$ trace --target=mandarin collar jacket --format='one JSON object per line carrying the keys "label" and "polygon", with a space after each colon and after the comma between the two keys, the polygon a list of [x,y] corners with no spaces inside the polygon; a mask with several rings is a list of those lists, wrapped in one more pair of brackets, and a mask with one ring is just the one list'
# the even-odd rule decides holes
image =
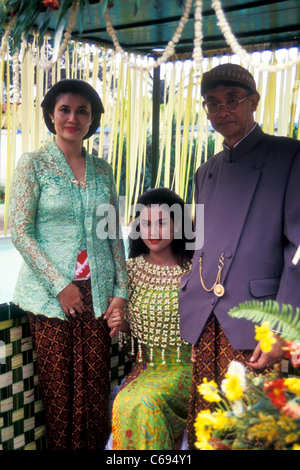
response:
{"label": "mandarin collar jacket", "polygon": [[[256,345],[253,323],[244,319],[233,319],[227,314],[230,309],[248,300],[259,300],[276,299],[280,304],[287,303],[295,307],[300,307],[300,266],[291,264],[293,257],[300,243],[300,143],[294,139],[266,135],[257,124],[250,134],[246,137],[233,149],[224,146],[223,150],[199,168],[195,178],[195,203],[204,206],[204,220],[196,220],[196,232],[202,231],[203,244],[195,250],[191,272],[182,278],[179,299],[181,322],[181,336],[188,342],[196,344],[210,315],[214,313],[234,349],[253,349]],[[219,259],[223,253],[224,264],[220,279],[226,291],[222,297],[217,297],[213,292],[206,292],[200,283],[199,262],[201,256],[203,264],[202,271],[204,284],[209,290],[214,283],[217,275]]]}

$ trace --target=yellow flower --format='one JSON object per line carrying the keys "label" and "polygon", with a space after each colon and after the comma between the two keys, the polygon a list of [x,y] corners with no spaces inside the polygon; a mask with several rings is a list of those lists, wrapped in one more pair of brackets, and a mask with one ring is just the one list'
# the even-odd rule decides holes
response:
{"label": "yellow flower", "polygon": [[298,435],[295,433],[291,433],[287,435],[284,438],[284,442],[288,444],[291,443],[292,443],[298,440]]}
{"label": "yellow flower", "polygon": [[215,418],[214,414],[212,413],[208,410],[201,410],[203,411],[199,412],[196,418],[195,423],[196,433],[199,429],[201,431],[206,430],[214,424],[216,419]]}
{"label": "yellow flower", "polygon": [[300,450],[300,445],[298,444],[294,444],[292,448],[292,450]]}
{"label": "yellow flower", "polygon": [[243,391],[240,382],[239,378],[235,376],[228,376],[228,378],[224,379],[222,383],[222,389],[226,396],[229,400],[234,401],[239,400],[243,395]]}
{"label": "yellow flower", "polygon": [[229,417],[225,411],[219,410],[218,411],[215,415],[214,414],[216,421],[213,428],[216,430],[221,430],[231,425],[235,422],[235,419],[231,417]]}
{"label": "yellow flower", "polygon": [[229,366],[224,380],[222,381],[221,388],[227,399],[234,401],[238,400],[243,397],[243,393],[246,388],[246,378],[245,367],[240,363],[236,361],[232,361]]}
{"label": "yellow flower", "polygon": [[206,377],[205,379],[204,377],[203,383],[199,386],[198,387],[198,391],[203,395],[204,399],[210,402],[220,402],[221,398],[218,393],[217,384],[213,381],[208,382]]}
{"label": "yellow flower", "polygon": [[225,376],[225,378],[222,382],[221,387],[227,399],[234,401],[238,400],[243,397],[243,390],[245,385],[244,382],[244,376],[240,372],[240,371],[235,368],[230,368],[230,366]]}
{"label": "yellow flower", "polygon": [[206,441],[202,441],[204,442],[196,442],[195,444],[196,448],[198,448],[200,450],[215,450],[213,446]]}
{"label": "yellow flower", "polygon": [[259,326],[255,325],[255,329],[256,333],[255,339],[260,342],[260,346],[262,351],[268,353],[266,352],[270,352],[272,348],[272,344],[276,343],[276,340],[272,331],[270,331],[269,326],[270,326],[269,322],[263,322],[261,326]]}
{"label": "yellow flower", "polygon": [[215,422],[215,418],[213,414],[206,410],[204,410],[199,413],[198,414],[195,421],[195,427],[197,442],[197,447],[199,448],[203,448],[203,446],[209,445],[209,440],[211,436],[213,430],[213,426]]}
{"label": "yellow flower", "polygon": [[282,414],[279,418],[277,422],[277,425],[284,430],[284,431],[289,433],[297,430],[297,424],[296,424],[294,419],[288,415]]}
{"label": "yellow flower", "polygon": [[263,413],[259,413],[258,416],[259,420],[253,425],[248,427],[247,436],[249,440],[261,439],[270,444],[276,441],[277,434],[277,430],[276,421],[274,417],[269,415],[264,415]]}
{"label": "yellow flower", "polygon": [[295,394],[296,396],[300,396],[300,379],[295,377],[296,378],[293,377],[289,378],[285,378],[284,380],[284,384],[287,386],[288,390]]}

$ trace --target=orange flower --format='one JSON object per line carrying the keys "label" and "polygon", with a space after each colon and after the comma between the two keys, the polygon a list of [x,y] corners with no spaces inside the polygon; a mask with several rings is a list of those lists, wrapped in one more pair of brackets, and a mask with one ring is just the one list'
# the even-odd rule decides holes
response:
{"label": "orange flower", "polygon": [[271,381],[267,380],[265,381],[264,386],[264,391],[268,391],[266,392],[272,391],[275,389],[285,389],[287,388],[284,382],[284,379],[276,379]]}
{"label": "orange flower", "polygon": [[42,0],[42,4],[45,8],[54,9],[59,9],[59,5],[60,7],[58,0]]}
{"label": "orange flower", "polygon": [[264,391],[267,392],[267,395],[270,399],[274,406],[278,407],[279,408],[283,408],[286,404],[287,402],[285,394],[286,386],[283,379],[275,379],[277,380],[270,381],[266,381],[264,385]]}

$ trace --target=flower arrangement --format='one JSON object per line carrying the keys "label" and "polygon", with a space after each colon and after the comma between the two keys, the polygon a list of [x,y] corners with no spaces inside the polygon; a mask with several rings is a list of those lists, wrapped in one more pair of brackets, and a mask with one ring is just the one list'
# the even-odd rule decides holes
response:
{"label": "flower arrangement", "polygon": [[74,12],[81,11],[78,20],[80,30],[84,29],[85,8],[92,4],[99,3],[99,13],[102,17],[106,8],[111,8],[114,4],[113,0],[19,0],[0,0],[0,27],[6,27],[13,38],[14,50],[19,49],[23,36],[27,40],[34,30],[38,30],[40,44],[42,43],[45,35],[48,32],[51,20],[55,17],[55,32],[61,29],[68,20],[70,25],[69,18],[73,16],[71,22],[73,27],[75,23]]}
{"label": "flower arrangement", "polygon": [[[215,406],[215,411],[204,410],[198,414],[195,424],[197,442],[196,447],[202,450],[247,450],[300,450],[300,377],[278,378],[278,372],[275,367],[273,372],[257,376],[253,373],[247,372],[245,366],[233,360],[219,389],[214,381],[209,382],[205,379],[198,387],[198,391],[207,401]],[[294,367],[300,367],[300,343],[295,339],[300,337],[299,309],[291,319],[291,307],[284,305],[280,313],[278,303],[269,300],[266,305],[259,303],[251,303],[243,304],[238,308],[232,309],[229,314],[237,318],[245,317],[249,319],[266,318],[271,319],[262,322],[260,326],[256,325],[256,339],[260,341],[262,351],[269,352],[275,339],[274,332],[270,328],[271,323],[276,323],[280,335],[285,341],[283,348],[284,356],[290,358]],[[290,332],[290,339],[286,340],[283,332]]]}
{"label": "flower arrangement", "polygon": [[27,39],[29,34],[31,34],[34,29],[38,28],[40,40],[41,42],[48,29],[53,11],[61,9],[60,10],[56,27],[58,28],[60,24],[64,19],[68,11],[72,7],[73,0],[26,0],[2,0],[0,3],[0,24],[3,28],[7,24],[12,27],[14,48],[18,50],[23,34]]}

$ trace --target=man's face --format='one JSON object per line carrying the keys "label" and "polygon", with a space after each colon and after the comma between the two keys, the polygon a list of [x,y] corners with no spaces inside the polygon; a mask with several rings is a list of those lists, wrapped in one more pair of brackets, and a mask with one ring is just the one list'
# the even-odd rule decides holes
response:
{"label": "man's face", "polygon": [[221,85],[209,90],[205,94],[205,102],[207,103],[212,102],[220,104],[224,104],[229,100],[234,99],[241,100],[247,96],[249,97],[240,102],[237,111],[228,111],[224,106],[220,106],[217,115],[212,115],[208,114],[208,116],[214,129],[224,137],[226,143],[231,147],[244,137],[252,128],[254,124],[254,119],[253,114],[256,109],[259,99],[258,93],[250,95],[246,89],[236,86],[226,86]]}

